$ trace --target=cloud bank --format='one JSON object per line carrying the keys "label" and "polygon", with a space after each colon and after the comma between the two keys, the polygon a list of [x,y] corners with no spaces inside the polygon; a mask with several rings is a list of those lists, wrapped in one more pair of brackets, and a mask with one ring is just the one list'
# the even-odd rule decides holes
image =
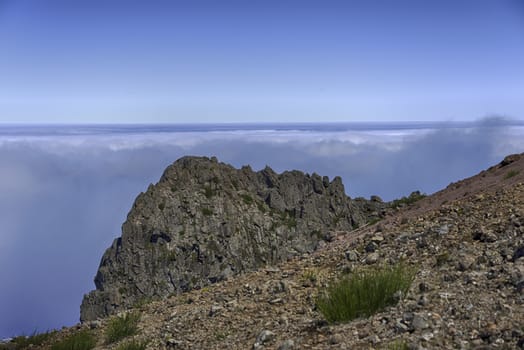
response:
{"label": "cloud bank", "polygon": [[103,252],[120,233],[120,228],[136,196],[159,179],[165,167],[183,155],[212,155],[237,167],[247,164],[258,170],[268,165],[277,171],[295,169],[343,178],[347,193],[352,197],[376,194],[388,201],[416,190],[432,193],[459,179],[470,176],[498,162],[508,153],[524,152],[524,127],[504,127],[497,123],[482,121],[471,127],[406,130],[366,130],[338,132],[317,130],[274,131],[270,130],[167,132],[137,132],[54,135],[40,134],[32,136],[4,133],[0,138],[0,291],[0,337],[46,330],[76,323],[79,316],[79,307],[83,294],[94,288],[93,279]]}

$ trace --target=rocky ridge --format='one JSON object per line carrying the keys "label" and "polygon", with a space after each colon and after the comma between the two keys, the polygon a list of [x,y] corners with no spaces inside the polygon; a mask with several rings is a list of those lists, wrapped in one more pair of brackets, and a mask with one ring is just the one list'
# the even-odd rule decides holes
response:
{"label": "rocky ridge", "polygon": [[148,190],[138,196],[122,228],[122,234],[105,253],[95,278],[96,290],[85,296],[81,306],[81,320],[85,321],[103,317],[155,298],[161,298],[199,288],[266,265],[273,265],[299,255],[313,252],[321,242],[328,240],[336,231],[347,231],[380,217],[384,207],[380,200],[369,201],[363,200],[353,201],[346,195],[340,178],[336,177],[331,181],[316,174],[308,175],[298,171],[290,171],[278,174],[268,167],[256,173],[248,166],[238,169],[220,162],[215,158],[183,157],[168,167],[157,184],[149,186]]}

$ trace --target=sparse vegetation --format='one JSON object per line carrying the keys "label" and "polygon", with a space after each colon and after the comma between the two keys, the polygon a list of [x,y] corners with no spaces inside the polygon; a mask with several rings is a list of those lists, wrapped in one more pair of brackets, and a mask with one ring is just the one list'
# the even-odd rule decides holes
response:
{"label": "sparse vegetation", "polygon": [[407,292],[414,276],[413,270],[400,263],[394,266],[384,267],[377,269],[363,270],[334,282],[324,291],[320,295],[317,300],[317,307],[327,321],[333,323],[349,321],[359,317],[366,317],[383,309],[387,306],[395,304],[399,300],[397,296],[400,291],[402,296]]}
{"label": "sparse vegetation", "polygon": [[408,345],[405,341],[401,340],[396,340],[389,344],[388,345],[385,349],[390,350],[407,350],[409,349]]}
{"label": "sparse vegetation", "polygon": [[244,203],[248,205],[252,204],[254,200],[253,199],[249,194],[242,194],[241,197]]}
{"label": "sparse vegetation", "polygon": [[293,217],[289,217],[286,221],[285,219],[285,224],[288,228],[289,229],[296,228],[297,224],[297,222],[295,218]]}
{"label": "sparse vegetation", "polygon": [[322,232],[319,230],[312,230],[310,234],[311,236],[315,236],[317,239],[321,239],[322,237]]}
{"label": "sparse vegetation", "polygon": [[140,313],[136,312],[128,313],[124,315],[115,317],[110,321],[106,330],[106,343],[110,344],[116,342],[129,336],[135,335],[138,331],[138,323],[140,319]]}
{"label": "sparse vegetation", "polygon": [[93,349],[96,345],[96,338],[91,332],[87,330],[83,330],[72,335],[68,337],[53,345],[52,344],[51,350],[88,350]]}
{"label": "sparse vegetation", "polygon": [[133,308],[134,308],[138,309],[143,307],[148,304],[149,304],[154,301],[153,297],[144,296],[139,299],[133,304]]}
{"label": "sparse vegetation", "polygon": [[[338,224],[344,215],[341,213],[340,213],[336,215],[333,220],[333,225],[338,225]],[[358,228],[359,225],[356,222],[353,226],[353,228]]]}
{"label": "sparse vegetation", "polygon": [[382,219],[383,218],[376,217],[374,218],[372,218],[366,223],[371,226],[381,221]]}
{"label": "sparse vegetation", "polygon": [[318,279],[318,275],[317,272],[311,269],[306,269],[308,270],[305,270],[302,276],[302,278],[305,282],[309,282],[314,284]]}
{"label": "sparse vegetation", "polygon": [[34,346],[39,346],[50,339],[56,332],[56,331],[37,333],[37,331],[33,331],[32,335],[27,336],[23,335],[13,338],[10,343],[13,347],[4,347],[0,346],[0,349],[11,349],[14,347],[14,349],[22,349],[31,348]]}
{"label": "sparse vegetation", "polygon": [[444,252],[442,253],[437,255],[436,258],[436,266],[438,267],[442,266],[447,263],[450,259],[449,253],[448,252]]}
{"label": "sparse vegetation", "polygon": [[224,340],[229,336],[229,332],[225,331],[217,331],[214,333],[215,339],[220,341]]}
{"label": "sparse vegetation", "polygon": [[213,211],[211,209],[207,208],[206,209],[205,207],[201,209],[203,215],[205,216],[209,216],[213,215]]}
{"label": "sparse vegetation", "polygon": [[260,212],[265,213],[267,212],[267,209],[264,203],[262,202],[257,202],[257,207]]}
{"label": "sparse vegetation", "polygon": [[426,197],[427,195],[418,191],[414,191],[407,197],[403,197],[399,199],[394,200],[390,203],[391,207],[396,209],[401,207],[410,205]]}
{"label": "sparse vegetation", "polygon": [[142,341],[132,340],[132,341],[124,343],[120,345],[115,349],[117,350],[144,350],[146,349],[147,343],[146,341]]}
{"label": "sparse vegetation", "polygon": [[216,195],[216,191],[211,188],[211,186],[206,186],[204,189],[204,191],[205,197],[209,199]]}
{"label": "sparse vegetation", "polygon": [[513,177],[519,174],[519,171],[517,170],[511,170],[509,171],[508,171],[504,177],[506,179],[512,178]]}
{"label": "sparse vegetation", "polygon": [[283,223],[285,225],[290,229],[295,228],[297,225],[297,223],[294,212],[286,210],[285,212],[281,212],[280,217],[280,219]]}
{"label": "sparse vegetation", "polygon": [[163,256],[166,261],[176,261],[178,257],[178,255],[176,251],[172,250],[167,250],[167,249],[163,252]]}

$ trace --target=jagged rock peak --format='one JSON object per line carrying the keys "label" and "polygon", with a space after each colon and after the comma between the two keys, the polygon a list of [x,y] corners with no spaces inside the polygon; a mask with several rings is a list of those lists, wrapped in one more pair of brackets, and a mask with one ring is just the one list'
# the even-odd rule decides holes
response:
{"label": "jagged rock peak", "polygon": [[[188,156],[179,159],[166,169],[159,182],[138,196],[122,228],[122,236],[116,239],[103,255],[95,280],[96,289],[85,296],[81,306],[81,321],[92,320],[135,305],[146,299],[162,297],[202,287],[236,274],[277,263],[293,256],[311,252],[333,231],[347,231],[368,221],[379,212],[383,203],[353,201],[346,195],[340,177],[335,177],[331,182],[327,176],[310,175],[297,171],[287,171],[279,174],[268,167],[255,173],[248,165],[237,169],[214,158]],[[377,210],[369,210],[373,205]]]}

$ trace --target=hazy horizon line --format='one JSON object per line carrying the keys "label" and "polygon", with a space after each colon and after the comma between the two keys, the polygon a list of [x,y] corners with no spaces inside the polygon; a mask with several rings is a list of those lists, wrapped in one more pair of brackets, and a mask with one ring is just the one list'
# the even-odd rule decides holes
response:
{"label": "hazy horizon line", "polygon": [[498,116],[491,117],[489,116],[471,120],[398,120],[343,121],[269,121],[223,122],[202,122],[198,121],[192,122],[0,122],[0,127],[21,127],[28,126],[32,127],[39,126],[47,127],[56,126],[148,126],[201,126],[216,125],[229,126],[242,125],[246,126],[273,125],[360,125],[367,124],[384,125],[388,124],[407,125],[472,125],[496,123],[498,125],[524,125],[524,118],[518,118]]}

